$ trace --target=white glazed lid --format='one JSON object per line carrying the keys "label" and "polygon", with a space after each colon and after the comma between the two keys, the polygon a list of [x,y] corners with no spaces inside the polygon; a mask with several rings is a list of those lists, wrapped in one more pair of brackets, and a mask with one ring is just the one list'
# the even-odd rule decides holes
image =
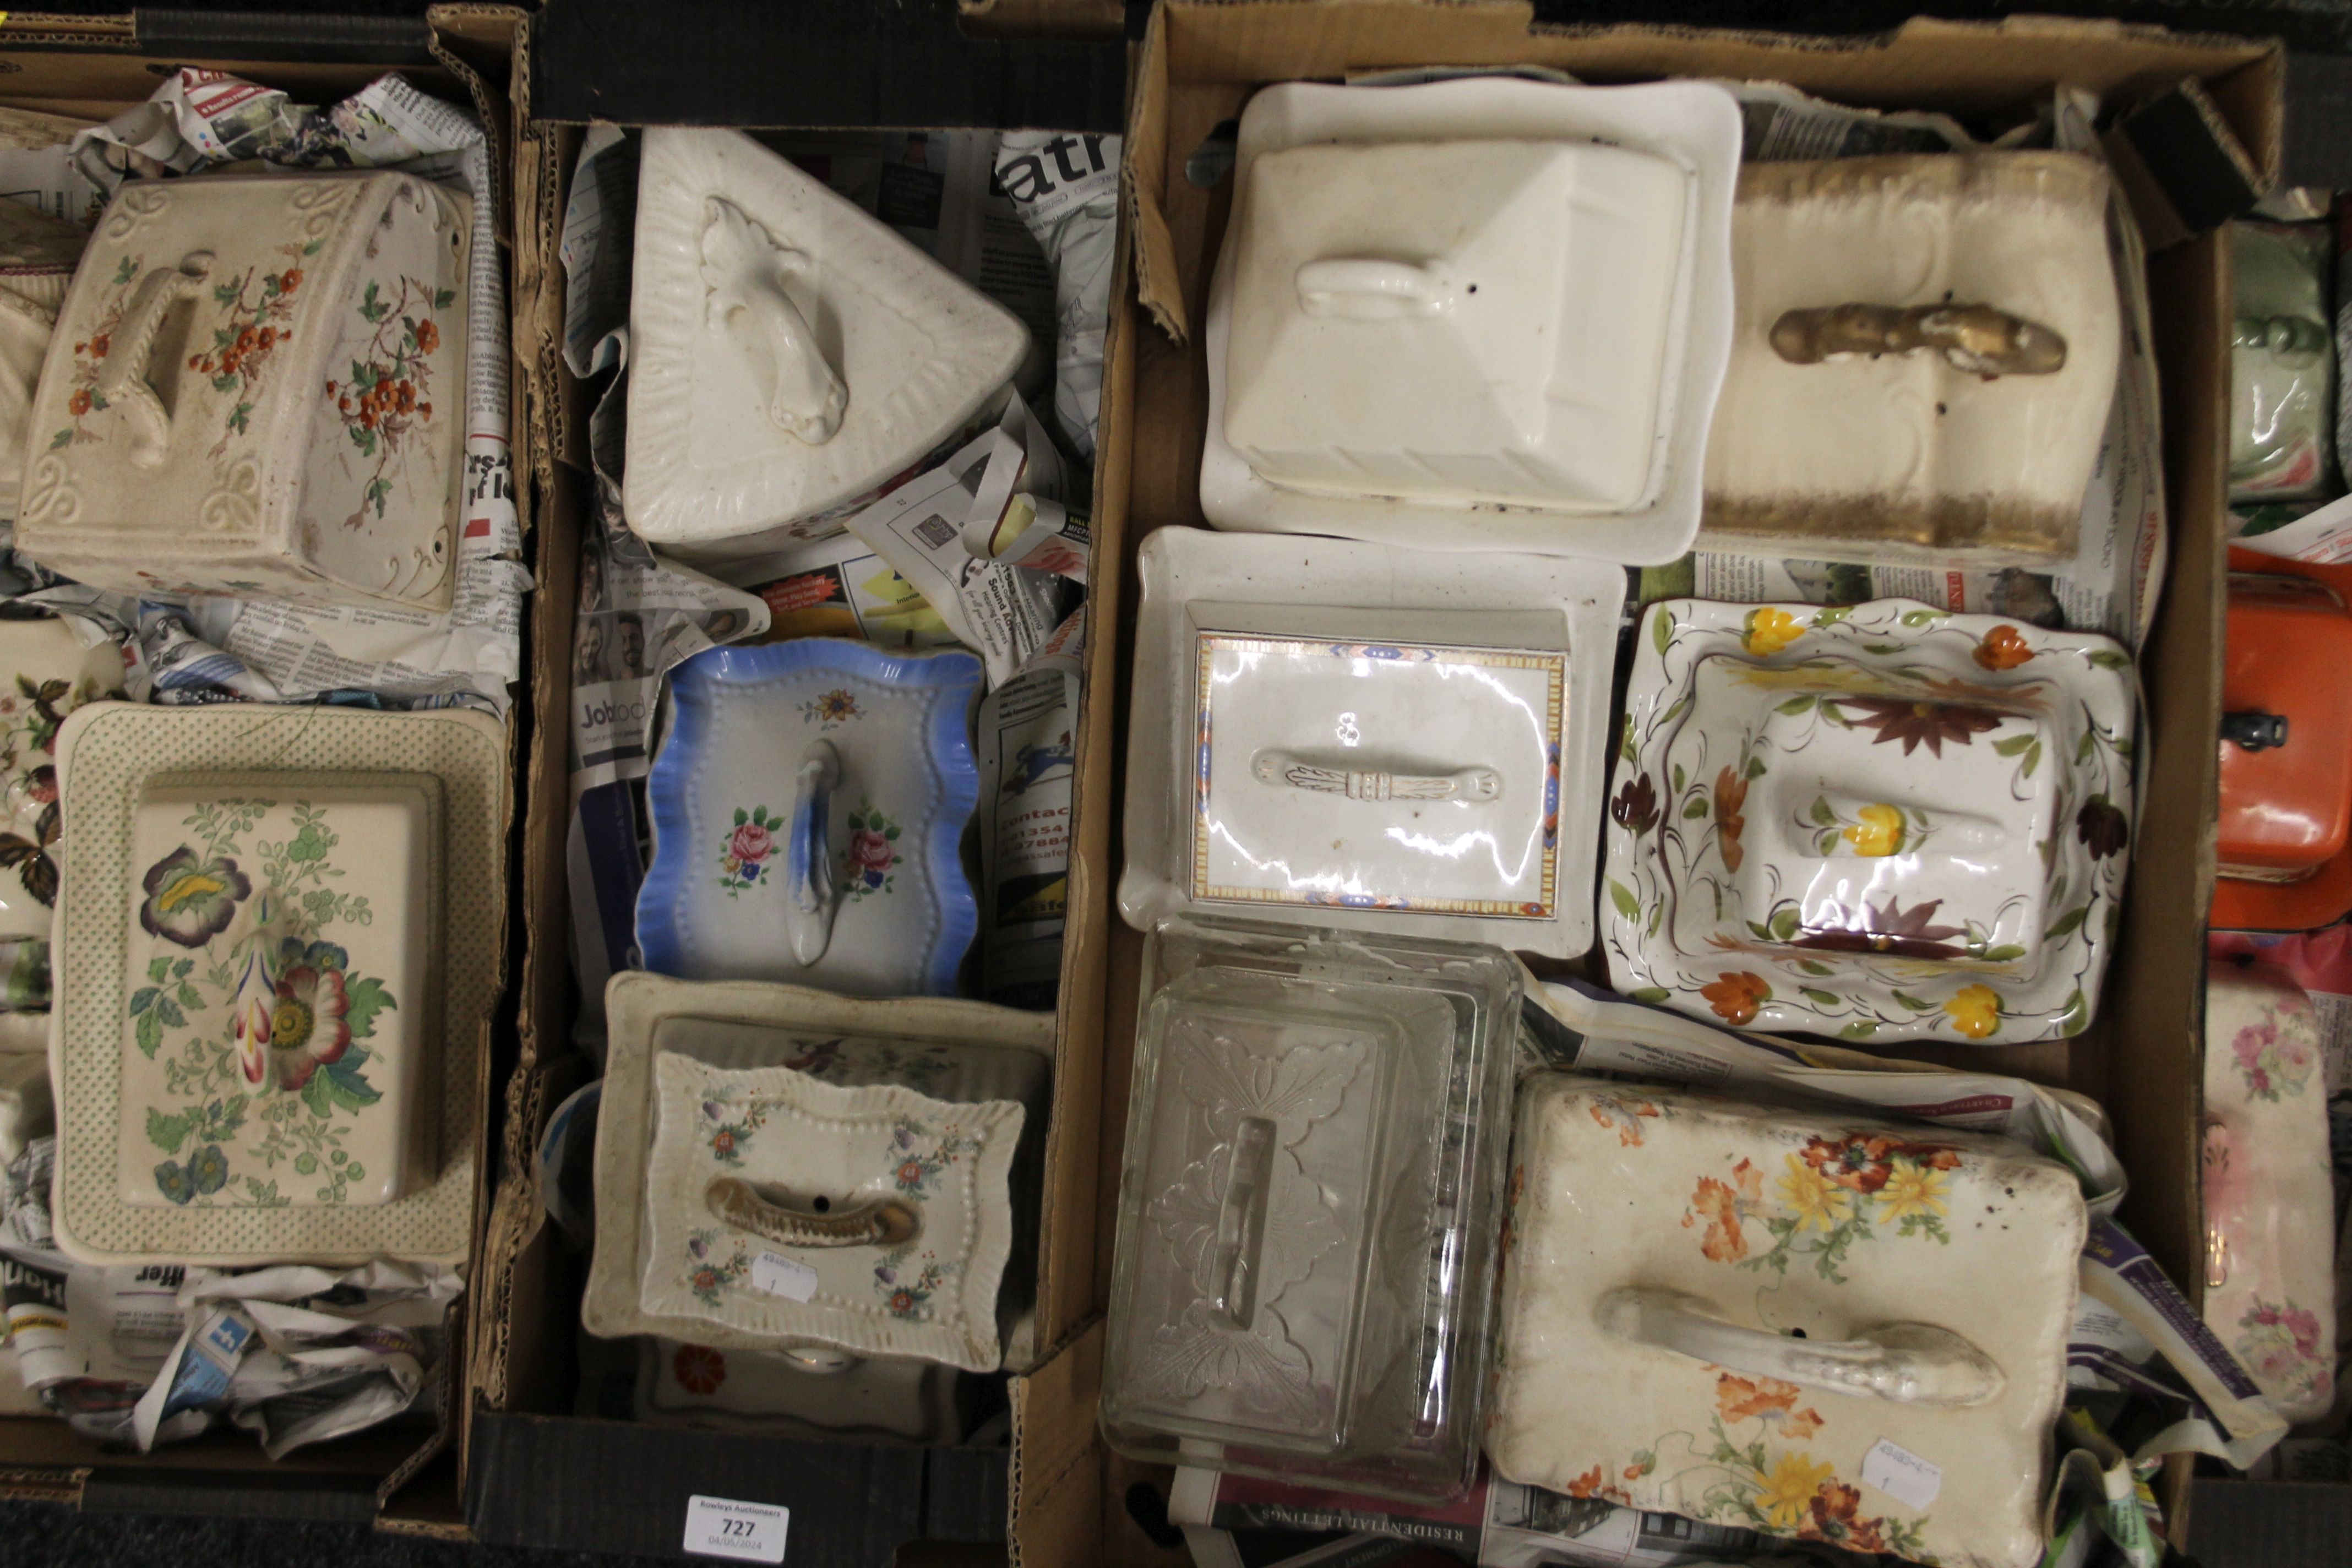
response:
{"label": "white glazed lid", "polygon": [[1226,355],[1224,437],[1261,478],[1284,488],[1347,495],[1396,496],[1459,506],[1500,502],[1576,511],[1623,511],[1649,501],[1664,476],[1651,437],[1667,413],[1661,405],[1691,174],[1657,153],[1584,142],[1474,140],[1292,147],[1260,155],[1245,172],[1236,227],[1232,327]]}

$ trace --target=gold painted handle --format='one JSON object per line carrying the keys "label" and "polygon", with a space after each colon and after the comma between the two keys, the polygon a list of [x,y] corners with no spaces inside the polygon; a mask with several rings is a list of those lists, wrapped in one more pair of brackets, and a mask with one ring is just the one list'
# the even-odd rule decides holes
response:
{"label": "gold painted handle", "polygon": [[1774,352],[1790,363],[1812,365],[1836,355],[1907,353],[1924,350],[1942,353],[1957,369],[1986,376],[2053,374],[2063,368],[2066,356],[2066,340],[2053,329],[1986,305],[1948,303],[1902,309],[1848,302],[1829,308],[1788,310],[1774,324],[1769,334]]}
{"label": "gold painted handle", "polygon": [[799,1247],[897,1247],[912,1238],[919,1229],[919,1217],[910,1206],[888,1197],[849,1208],[815,1212],[814,1205],[827,1201],[819,1197],[807,1208],[781,1203],[739,1177],[717,1177],[705,1190],[707,1210],[728,1226],[786,1246]]}

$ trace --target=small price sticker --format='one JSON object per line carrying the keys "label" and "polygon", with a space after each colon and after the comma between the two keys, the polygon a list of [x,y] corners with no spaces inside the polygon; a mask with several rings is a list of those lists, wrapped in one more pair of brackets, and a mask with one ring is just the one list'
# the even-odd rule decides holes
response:
{"label": "small price sticker", "polygon": [[796,1302],[806,1302],[814,1294],[819,1282],[818,1272],[805,1262],[763,1249],[751,1263],[751,1277],[752,1285],[761,1291],[781,1296]]}
{"label": "small price sticker", "polygon": [[789,1510],[783,1507],[699,1495],[690,1496],[682,1546],[685,1553],[779,1565],[784,1561]]}
{"label": "small price sticker", "polygon": [[1864,1455],[1860,1470],[1863,1480],[1912,1508],[1923,1510],[1930,1506],[1940,1492],[1941,1467],[1883,1437]]}

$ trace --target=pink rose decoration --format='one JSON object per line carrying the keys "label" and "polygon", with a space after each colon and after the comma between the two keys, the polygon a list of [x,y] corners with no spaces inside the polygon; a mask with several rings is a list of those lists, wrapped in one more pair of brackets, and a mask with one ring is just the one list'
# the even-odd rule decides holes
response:
{"label": "pink rose decoration", "polygon": [[744,864],[757,864],[762,861],[772,852],[773,836],[769,826],[757,823],[745,823],[736,827],[730,842],[730,852],[734,858]]}
{"label": "pink rose decoration", "polygon": [[848,853],[852,864],[876,876],[887,871],[895,863],[897,857],[885,835],[869,829],[858,829],[851,835]]}

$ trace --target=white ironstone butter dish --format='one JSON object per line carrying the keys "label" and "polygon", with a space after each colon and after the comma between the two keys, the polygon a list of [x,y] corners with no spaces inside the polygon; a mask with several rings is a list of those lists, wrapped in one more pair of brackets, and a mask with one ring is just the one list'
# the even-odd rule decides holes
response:
{"label": "white ironstone butter dish", "polygon": [[455,1264],[468,1253],[489,1016],[499,988],[508,752],[499,725],[463,710],[407,713],[243,706],[184,709],[101,702],[79,710],[58,732],[67,861],[58,914],[51,1054],[60,1113],[54,1210],[60,1247],[82,1262],[352,1263],[376,1257]]}
{"label": "white ironstone butter dish", "polygon": [[625,511],[635,532],[691,560],[740,557],[840,532],[844,518],[966,434],[1010,382],[1029,347],[1022,321],[856,205],[747,135],[731,130],[653,127],[645,133],[635,230]]}
{"label": "white ironstone butter dish", "polygon": [[1680,1091],[1542,1072],[1523,1086],[1512,1163],[1498,1357],[1486,1447],[1499,1476],[1564,1493],[1961,1568],[2032,1568],[2042,1559],[2042,1486],[2062,1400],[2086,1217],[2076,1178],[2064,1166],[2001,1140],[1932,1127],[1899,1127],[1735,1103]]}
{"label": "white ironstone butter dish", "polygon": [[1592,854],[1622,571],[1596,563],[1491,553],[1420,552],[1343,540],[1252,537],[1169,528],[1150,534],[1139,557],[1142,586],[1132,725],[1121,913],[1140,929],[1174,911],[1230,913],[1352,930],[1473,941],[1568,958],[1590,946]]}
{"label": "white ironstone butter dish", "polygon": [[1684,552],[1698,522],[1703,456],[1731,318],[1727,234],[1741,133],[1737,103],[1717,85],[1692,82],[1598,88],[1486,77],[1400,87],[1282,83],[1256,93],[1240,119],[1234,218],[1212,282],[1207,334],[1211,409],[1200,487],[1204,515],[1218,528],[1346,535],[1428,549],[1524,551],[1660,564]]}
{"label": "white ironstone butter dish", "polygon": [[405,174],[341,174],[131,182],[101,217],[59,316],[35,399],[16,542],[23,552],[64,575],[131,595],[165,591],[274,595],[313,605],[445,609],[450,602],[462,475],[466,290],[471,229],[469,199]]}

